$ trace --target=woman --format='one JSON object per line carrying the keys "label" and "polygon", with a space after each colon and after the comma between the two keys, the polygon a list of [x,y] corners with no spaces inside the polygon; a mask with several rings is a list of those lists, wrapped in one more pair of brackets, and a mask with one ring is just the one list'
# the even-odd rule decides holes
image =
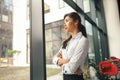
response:
{"label": "woman", "polygon": [[64,29],[65,31],[70,33],[71,34],[69,38],[64,41],[61,48],[57,54],[55,55],[53,59],[53,63],[60,66],[61,67],[62,67],[63,76],[63,80],[84,80],[83,77],[82,73],[83,73],[84,64],[86,56],[87,56],[88,48],[88,42],[87,35],[85,29],[85,28],[81,23],[81,19],[79,15],[75,12],[73,12],[66,14],[64,17]]}

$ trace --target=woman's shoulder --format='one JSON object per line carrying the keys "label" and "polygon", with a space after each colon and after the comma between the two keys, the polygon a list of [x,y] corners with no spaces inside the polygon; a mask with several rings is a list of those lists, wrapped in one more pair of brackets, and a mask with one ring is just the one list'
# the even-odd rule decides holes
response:
{"label": "woman's shoulder", "polygon": [[82,36],[80,40],[80,41],[87,42],[88,42],[88,38],[84,36]]}
{"label": "woman's shoulder", "polygon": [[85,44],[89,44],[89,41],[87,37],[82,36],[79,40],[79,43],[84,45]]}

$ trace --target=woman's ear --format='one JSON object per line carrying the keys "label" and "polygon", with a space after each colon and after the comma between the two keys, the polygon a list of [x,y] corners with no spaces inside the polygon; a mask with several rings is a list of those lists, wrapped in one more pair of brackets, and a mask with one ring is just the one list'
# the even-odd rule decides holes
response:
{"label": "woman's ear", "polygon": [[75,25],[79,25],[77,24],[79,23],[77,19],[75,22]]}

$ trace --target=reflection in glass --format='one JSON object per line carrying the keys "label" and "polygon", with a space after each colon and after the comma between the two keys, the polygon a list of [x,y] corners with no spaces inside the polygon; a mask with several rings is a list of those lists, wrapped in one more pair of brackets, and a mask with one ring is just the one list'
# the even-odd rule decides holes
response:
{"label": "reflection in glass", "polygon": [[89,0],[83,0],[84,12],[86,13],[90,12],[90,5]]}
{"label": "reflection in glass", "polygon": [[89,55],[88,53],[89,59],[91,59],[95,60],[95,58],[94,48],[93,39],[93,35],[92,30],[92,26],[86,19],[85,24],[86,30],[88,35],[89,43]]}
{"label": "reflection in glass", "polygon": [[67,6],[69,6],[62,0],[58,0],[59,8],[63,8]]}
{"label": "reflection in glass", "polygon": [[46,29],[45,32],[46,37],[45,35],[45,37],[46,39],[44,40],[48,41],[52,41],[52,29]]}
{"label": "reflection in glass", "polygon": [[69,38],[67,37],[71,34],[64,32],[66,31],[62,28],[61,32],[62,30],[61,35],[62,33],[62,41],[63,41],[67,38]]}
{"label": "reflection in glass", "polygon": [[6,15],[2,15],[2,21],[7,22],[8,22],[8,14]]}
{"label": "reflection in glass", "polygon": [[[61,44],[61,40],[57,41],[53,41],[53,45],[52,43],[53,47],[52,48],[53,50],[53,55],[54,55],[59,51]],[[53,57],[53,56],[52,55],[52,57]]]}
{"label": "reflection in glass", "polygon": [[1,7],[1,11],[0,11],[2,14],[2,21],[12,23],[12,13],[13,9],[12,0],[2,0],[0,1]]}
{"label": "reflection in glass", "polygon": [[48,64],[52,63],[52,59],[53,55],[52,52],[53,54],[52,47],[52,41],[48,42],[46,42],[46,63]]}
{"label": "reflection in glass", "polygon": [[52,28],[52,39],[55,40],[61,40],[61,38],[60,27],[55,27],[57,28]]}
{"label": "reflection in glass", "polygon": [[64,2],[63,0],[59,0],[59,8],[63,8],[65,3]]}
{"label": "reflection in glass", "polygon": [[[57,22],[53,22],[50,24],[46,24],[45,27],[46,27],[45,32],[46,48],[46,65],[47,75],[46,73],[47,77],[47,80],[49,80],[53,79],[53,76],[56,75],[61,72],[61,71],[60,67],[57,66],[52,63],[52,59],[55,54],[59,51],[61,44],[61,39],[62,41],[61,34],[61,27],[59,26],[61,25],[59,21]],[[60,77],[62,78],[61,75]],[[56,24],[59,24],[59,25],[58,25]],[[58,26],[54,26],[56,25]],[[50,27],[51,26],[53,27]],[[47,28],[48,27],[50,28]]]}
{"label": "reflection in glass", "polygon": [[[47,80],[63,80],[62,77],[63,79],[62,73],[60,72],[62,72],[60,67],[55,65],[52,63],[52,59],[54,56],[59,50],[62,44],[63,40],[65,40],[67,37],[68,39],[69,33],[66,33],[63,28],[63,18],[64,14],[68,13],[69,12],[73,12],[74,10],[62,0],[56,0],[52,1],[48,0],[45,0],[45,4],[43,5],[47,4],[49,7],[49,12],[45,13],[47,12],[44,13],[45,17],[44,16],[45,20],[45,36],[46,44],[45,42],[46,46],[46,70]],[[93,42],[91,41],[93,41],[92,37],[93,37],[92,33],[92,29],[91,25],[86,25],[89,27],[86,27],[91,29],[87,29],[91,31],[90,34],[88,30],[91,46],[90,51],[89,49],[90,56],[93,60],[94,56]],[[75,2],[78,0],[72,0]],[[55,3],[57,4],[54,4]]]}
{"label": "reflection in glass", "polygon": [[100,60],[102,60],[102,53],[101,44],[100,33],[98,30],[98,40],[99,44],[98,42],[99,46],[99,50],[100,56]]}

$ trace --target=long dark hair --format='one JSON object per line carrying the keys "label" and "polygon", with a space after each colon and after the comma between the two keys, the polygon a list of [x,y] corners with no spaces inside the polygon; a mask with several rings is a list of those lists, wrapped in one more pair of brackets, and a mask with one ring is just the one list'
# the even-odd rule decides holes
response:
{"label": "long dark hair", "polygon": [[[78,13],[74,12],[72,12],[64,15],[64,19],[68,16],[73,19],[73,21],[79,20],[78,21],[78,28],[82,33],[84,37],[87,37],[86,29],[85,29],[84,25],[81,24],[81,18]],[[71,34],[64,42],[63,40],[63,44],[62,48],[66,48],[67,44],[67,42],[72,38]]]}

